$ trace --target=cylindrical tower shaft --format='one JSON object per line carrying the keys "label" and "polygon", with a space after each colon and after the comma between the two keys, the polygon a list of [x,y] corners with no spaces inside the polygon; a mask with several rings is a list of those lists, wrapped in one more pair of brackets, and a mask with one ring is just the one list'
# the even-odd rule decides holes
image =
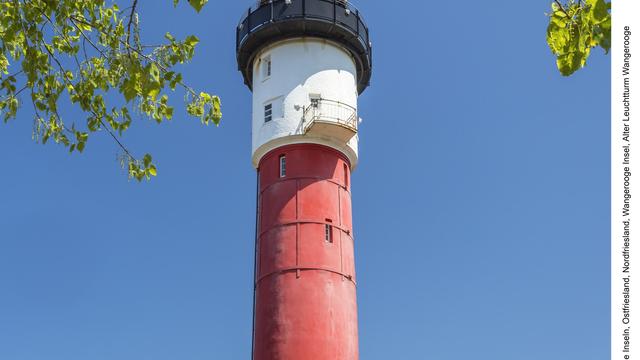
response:
{"label": "cylindrical tower shaft", "polygon": [[260,163],[260,190],[258,259],[256,277],[255,339],[254,360],[291,359],[319,360],[334,359],[358,359],[357,317],[350,191],[349,184],[350,166],[346,157],[335,150],[324,146],[311,144],[300,144],[281,147],[267,154]]}

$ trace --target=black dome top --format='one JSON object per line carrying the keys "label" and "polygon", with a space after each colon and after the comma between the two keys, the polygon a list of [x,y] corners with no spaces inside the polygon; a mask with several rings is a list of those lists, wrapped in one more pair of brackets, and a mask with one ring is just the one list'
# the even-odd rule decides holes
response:
{"label": "black dome top", "polygon": [[356,64],[358,87],[359,94],[368,86],[371,77],[372,61],[371,43],[369,39],[369,31],[358,10],[350,5],[344,0],[274,0],[270,1],[260,1],[256,7],[249,9],[238,26],[236,45],[238,66],[244,77],[246,85],[251,89],[253,76],[253,62],[256,55],[261,49],[276,41],[299,37],[314,37],[332,40],[341,44],[351,53]]}

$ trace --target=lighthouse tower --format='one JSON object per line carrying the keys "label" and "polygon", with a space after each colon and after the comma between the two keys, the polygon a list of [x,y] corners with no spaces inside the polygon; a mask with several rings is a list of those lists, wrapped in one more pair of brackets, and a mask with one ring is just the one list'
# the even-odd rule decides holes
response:
{"label": "lighthouse tower", "polygon": [[368,86],[372,68],[371,47],[368,30],[359,11],[343,0],[273,0],[259,2],[247,11],[237,28],[237,61],[245,83],[253,92],[252,139],[252,162],[258,173],[258,188],[253,345],[253,360],[358,360],[358,335],[350,176],[358,161],[358,95]]}

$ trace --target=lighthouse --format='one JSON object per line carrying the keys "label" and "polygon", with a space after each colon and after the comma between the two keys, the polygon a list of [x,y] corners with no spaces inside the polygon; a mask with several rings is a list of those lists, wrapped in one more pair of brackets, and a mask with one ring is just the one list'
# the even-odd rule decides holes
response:
{"label": "lighthouse", "polygon": [[253,360],[358,360],[358,337],[354,245],[355,237],[352,223],[351,174],[358,162],[358,97],[369,85],[372,67],[372,54],[368,28],[359,11],[345,0],[274,0],[258,2],[245,13],[237,28],[237,62],[245,83],[252,92],[252,162],[258,173],[257,197],[254,296]]}

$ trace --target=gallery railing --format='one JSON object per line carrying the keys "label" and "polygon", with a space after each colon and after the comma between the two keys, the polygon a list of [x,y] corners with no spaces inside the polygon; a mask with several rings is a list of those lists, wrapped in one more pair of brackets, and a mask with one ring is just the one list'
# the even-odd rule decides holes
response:
{"label": "gallery railing", "polygon": [[351,106],[338,101],[323,99],[313,100],[311,105],[307,106],[304,111],[303,120],[303,126],[305,134],[309,130],[314,123],[319,122],[330,124],[335,124],[349,129],[354,132],[357,132],[358,122],[357,110]]}
{"label": "gallery railing", "polygon": [[258,31],[262,26],[281,21],[300,19],[311,19],[325,21],[347,29],[355,35],[369,54],[370,62],[371,44],[369,37],[369,31],[358,9],[347,1],[339,0],[273,0],[271,1],[260,1],[254,6],[248,9],[247,13],[241,20],[237,28],[236,47],[238,51],[244,42],[252,32]]}

